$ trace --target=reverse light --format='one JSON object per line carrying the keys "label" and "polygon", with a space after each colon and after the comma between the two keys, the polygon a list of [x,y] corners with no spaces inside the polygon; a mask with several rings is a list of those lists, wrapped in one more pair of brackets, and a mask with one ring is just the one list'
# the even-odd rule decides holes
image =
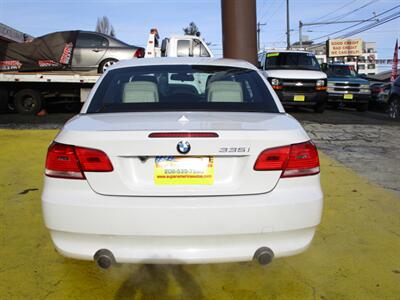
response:
{"label": "reverse light", "polygon": [[113,167],[109,159],[105,153],[99,150],[68,145],[53,142],[49,147],[46,160],[45,172],[46,176],[58,178],[81,179],[85,179],[84,172],[109,172],[113,171]]}
{"label": "reverse light", "polygon": [[254,170],[259,171],[265,171],[282,170],[281,178],[314,175],[320,173],[320,167],[318,155],[318,152],[315,145],[310,140],[308,142],[264,150],[259,156],[254,166]]}

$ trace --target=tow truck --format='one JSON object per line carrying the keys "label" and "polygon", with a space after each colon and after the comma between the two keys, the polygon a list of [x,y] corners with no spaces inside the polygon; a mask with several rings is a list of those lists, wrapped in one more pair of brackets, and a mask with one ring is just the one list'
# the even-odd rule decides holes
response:
{"label": "tow truck", "polygon": [[[47,72],[0,72],[0,111],[5,111],[9,109],[14,110],[18,113],[32,115],[36,114],[49,104],[64,104],[67,109],[75,106],[85,101],[95,83],[101,75],[94,71],[51,71]],[[151,29],[147,43],[145,57],[149,58],[160,57],[213,57],[213,54],[203,39],[197,36],[185,35],[176,35],[165,38],[159,43],[160,37],[157,29]]]}

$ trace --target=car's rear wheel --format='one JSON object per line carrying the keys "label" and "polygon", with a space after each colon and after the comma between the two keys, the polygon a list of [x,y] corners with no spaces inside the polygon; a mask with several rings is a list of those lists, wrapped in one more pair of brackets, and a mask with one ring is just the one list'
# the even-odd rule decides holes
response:
{"label": "car's rear wheel", "polygon": [[30,89],[23,89],[16,93],[14,97],[14,103],[16,111],[21,114],[31,115],[35,115],[36,114],[41,110],[43,103],[43,97],[38,91]]}
{"label": "car's rear wheel", "polygon": [[119,61],[116,59],[107,59],[103,61],[102,61],[99,66],[98,71],[98,73],[103,73],[110,67],[117,62]]}
{"label": "car's rear wheel", "polygon": [[357,105],[356,109],[358,110],[356,111],[363,112],[364,112],[368,110],[369,104],[367,103],[364,103]]}
{"label": "car's rear wheel", "polygon": [[398,119],[400,116],[400,104],[399,99],[394,98],[389,102],[388,111],[389,117],[392,119]]}

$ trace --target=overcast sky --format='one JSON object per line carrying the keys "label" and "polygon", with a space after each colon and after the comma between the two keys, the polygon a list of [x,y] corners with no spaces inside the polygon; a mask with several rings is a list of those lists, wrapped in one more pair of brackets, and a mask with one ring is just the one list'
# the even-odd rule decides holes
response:
{"label": "overcast sky", "polygon": [[[212,44],[211,48],[217,55],[222,53],[220,0],[114,0],[23,0],[0,0],[0,22],[32,35],[37,36],[56,31],[79,29],[86,30],[94,30],[98,16],[108,16],[115,29],[118,38],[131,44],[145,46],[150,28],[155,27],[159,29],[161,38],[175,33],[182,34],[182,28],[192,21],[197,24],[204,38]],[[292,36],[292,42],[298,41],[298,20],[305,22],[337,20],[352,20],[367,19],[373,16],[400,4],[398,0],[290,0]],[[257,15],[260,22],[268,24],[262,27],[261,45],[267,47],[284,47],[286,39],[285,34],[286,29],[285,8],[286,0],[257,0]],[[377,41],[378,58],[392,58],[395,41],[400,35],[400,18],[355,36],[362,38],[366,41]],[[326,35],[350,26],[351,24],[305,27],[304,34],[314,38]],[[320,38],[318,42],[324,41]],[[357,9],[354,13],[349,13]]]}

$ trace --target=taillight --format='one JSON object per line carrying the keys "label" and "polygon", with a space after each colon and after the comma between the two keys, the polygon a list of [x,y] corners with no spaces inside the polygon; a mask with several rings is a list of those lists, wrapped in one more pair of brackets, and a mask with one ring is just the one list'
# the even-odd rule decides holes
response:
{"label": "taillight", "polygon": [[138,48],[134,53],[134,57],[138,58],[142,58],[146,55],[145,54],[144,48]]}
{"label": "taillight", "polygon": [[283,172],[281,177],[291,177],[311,175],[318,174],[320,171],[320,167],[318,153],[316,146],[310,141],[309,142],[291,145],[291,148],[289,156],[288,162]]}
{"label": "taillight", "polygon": [[254,170],[259,171],[263,171],[282,170],[281,178],[313,175],[320,173],[320,165],[319,163],[318,152],[315,145],[310,140],[308,142],[264,150],[259,156],[254,166]]}
{"label": "taillight", "polygon": [[79,147],[56,143],[50,145],[48,150],[45,169],[45,174],[50,177],[77,179],[85,179],[85,176],[83,172],[109,172],[114,170],[109,159],[105,153],[99,150]]}

